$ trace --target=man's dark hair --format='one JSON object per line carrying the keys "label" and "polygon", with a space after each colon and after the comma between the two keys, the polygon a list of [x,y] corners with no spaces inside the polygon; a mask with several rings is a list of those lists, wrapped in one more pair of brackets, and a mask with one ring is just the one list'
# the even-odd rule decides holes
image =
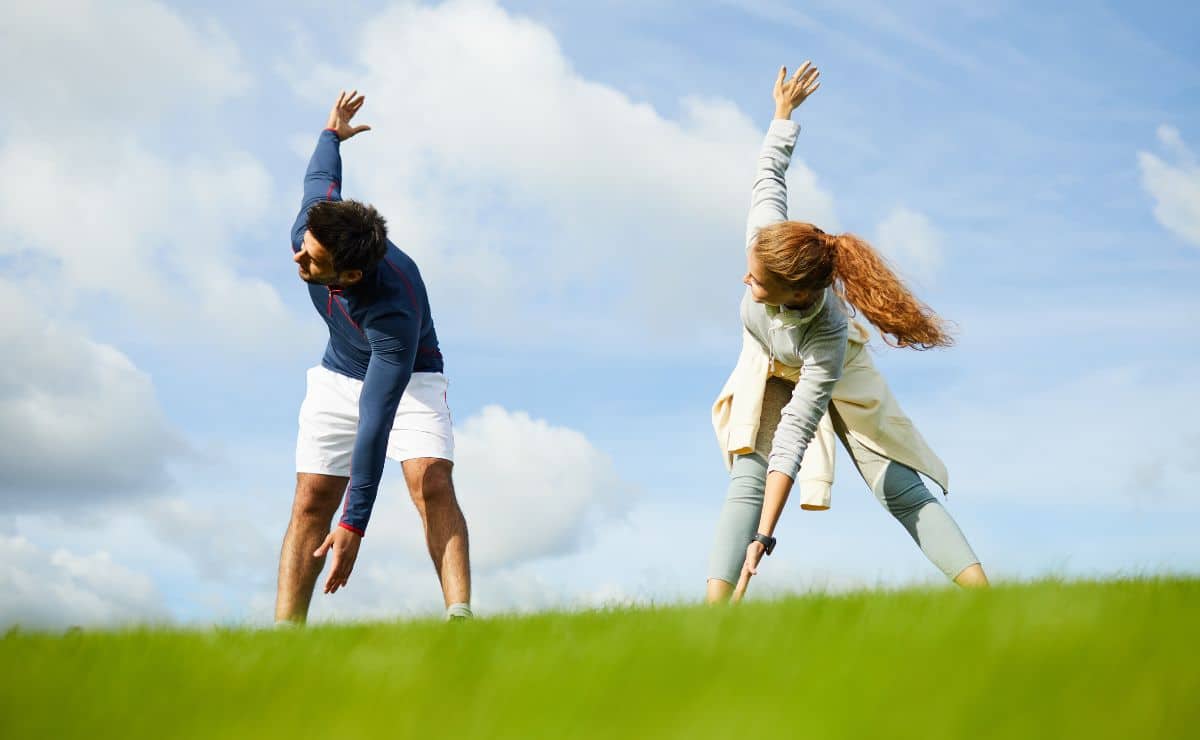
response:
{"label": "man's dark hair", "polygon": [[368,271],[376,267],[386,254],[387,242],[386,220],[374,207],[352,200],[338,201],[320,201],[310,207],[307,213],[307,228],[315,239],[331,254],[335,270],[356,270]]}

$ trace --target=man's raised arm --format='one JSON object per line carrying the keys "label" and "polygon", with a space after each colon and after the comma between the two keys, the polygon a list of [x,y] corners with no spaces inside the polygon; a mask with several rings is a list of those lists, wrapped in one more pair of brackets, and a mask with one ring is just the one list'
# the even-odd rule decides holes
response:
{"label": "man's raised arm", "polygon": [[291,232],[293,251],[299,251],[307,224],[307,212],[312,205],[323,200],[341,200],[341,189],[342,177],[340,151],[340,142],[369,129],[367,125],[351,126],[350,121],[365,101],[365,97],[354,91],[348,94],[343,90],[333,105],[324,131],[320,134],[314,153],[310,159],[304,180],[304,189],[301,206]]}

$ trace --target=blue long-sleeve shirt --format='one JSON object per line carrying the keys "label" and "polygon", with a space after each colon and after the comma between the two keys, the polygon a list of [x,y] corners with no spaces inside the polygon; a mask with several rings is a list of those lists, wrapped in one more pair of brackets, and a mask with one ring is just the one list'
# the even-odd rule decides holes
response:
{"label": "blue long-sleeve shirt", "polygon": [[[426,290],[415,262],[389,240],[384,260],[353,286],[344,287],[307,284],[313,304],[328,326],[330,336],[321,364],[329,370],[364,382],[359,401],[359,421],[351,462],[351,474],[340,526],[363,535],[373,507],[385,461],[387,445],[396,410],[413,372],[443,372],[443,365]],[[299,252],[307,226],[307,210],[320,200],[341,200],[341,172],[340,141],[334,131],[324,130],[320,136],[306,172],[302,204],[291,233],[293,252]]]}

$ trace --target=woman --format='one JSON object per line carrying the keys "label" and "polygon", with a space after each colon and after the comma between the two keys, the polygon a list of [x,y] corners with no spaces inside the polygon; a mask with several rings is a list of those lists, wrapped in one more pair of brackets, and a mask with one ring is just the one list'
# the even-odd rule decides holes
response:
{"label": "woman", "polygon": [[831,235],[808,223],[787,220],[786,172],[800,127],[790,119],[794,110],[819,87],[818,70],[807,62],[789,79],[781,67],[774,89],[776,112],[760,152],[747,231],[747,290],[740,309],[745,330],[742,356],[713,409],[714,426],[731,470],[731,480],[709,564],[708,601],[740,600],[763,555],[775,548],[774,530],[794,482],[799,478],[802,509],[828,509],[833,461],[832,439],[835,435],[846,447],[861,475],[887,510],[900,521],[930,560],[961,586],[987,586],[985,573],[955,522],[922,482],[918,470],[947,488],[945,468],[900,409],[865,350],[866,332],[847,315],[860,311],[892,346],[925,349],[952,344],[942,319],[912,295],[872,247],[851,234]]}

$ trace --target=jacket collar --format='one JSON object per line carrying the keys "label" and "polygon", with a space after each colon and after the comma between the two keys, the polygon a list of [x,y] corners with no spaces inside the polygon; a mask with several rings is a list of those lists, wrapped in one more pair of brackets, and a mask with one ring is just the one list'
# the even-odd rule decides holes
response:
{"label": "jacket collar", "polygon": [[768,318],[778,326],[802,326],[812,321],[823,309],[827,300],[828,289],[822,291],[819,299],[810,306],[799,310],[778,306],[764,305]]}

